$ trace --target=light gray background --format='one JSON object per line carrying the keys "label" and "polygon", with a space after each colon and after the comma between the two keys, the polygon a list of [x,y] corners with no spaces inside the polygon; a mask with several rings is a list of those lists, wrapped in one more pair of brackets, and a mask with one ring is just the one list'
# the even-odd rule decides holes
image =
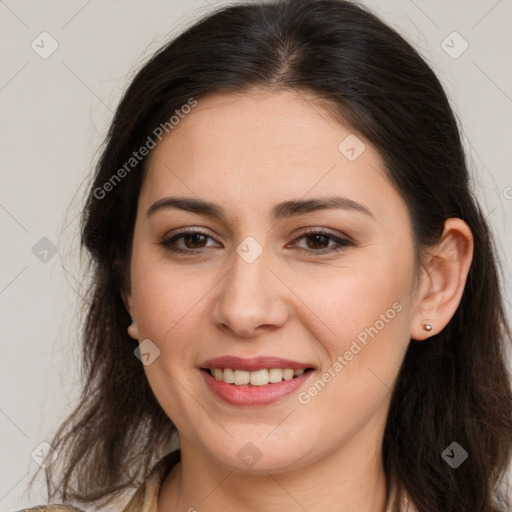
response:
{"label": "light gray background", "polygon": [[[1,337],[0,425],[1,439],[0,478],[0,511],[7,511],[44,502],[43,481],[30,496],[25,493],[27,484],[37,467],[30,454],[53,432],[75,402],[80,383],[78,371],[78,297],[85,288],[78,251],[78,217],[89,176],[113,112],[130,76],[170,36],[180,31],[200,15],[225,2],[209,0],[123,1],[42,1],[0,0],[1,34],[0,106],[2,111],[0,142],[1,169],[0,214],[2,261],[0,277]],[[510,271],[512,236],[509,226],[512,210],[511,140],[512,71],[511,0],[436,1],[420,0],[374,0],[364,2],[402,33],[435,68],[459,116],[474,172],[476,192],[496,233],[504,261],[504,277],[507,289],[507,312],[511,317]],[[45,30],[58,42],[58,49],[45,60],[30,45]],[[31,249],[45,236],[59,249],[47,262],[40,261]],[[457,35],[446,38],[456,30],[470,46],[456,59],[442,49],[443,40],[453,55],[464,43]]]}

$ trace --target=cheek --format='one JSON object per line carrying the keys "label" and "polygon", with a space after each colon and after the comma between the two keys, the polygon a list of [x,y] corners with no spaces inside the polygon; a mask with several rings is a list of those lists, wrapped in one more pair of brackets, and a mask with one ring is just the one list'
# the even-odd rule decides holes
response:
{"label": "cheek", "polygon": [[[317,301],[321,306],[319,315],[335,333],[323,329],[324,335],[316,333],[326,357],[326,362],[308,388],[299,397],[299,404],[304,404],[304,414],[316,417],[326,425],[322,435],[340,437],[355,435],[383,405],[390,395],[409,341],[410,308],[407,297],[409,290],[406,279],[397,280],[398,274],[383,273],[379,270],[373,274],[353,272],[332,283],[329,291],[330,301]],[[334,421],[332,416],[333,410],[340,411],[340,421]],[[316,299],[310,295],[311,304]]]}
{"label": "cheek", "polygon": [[[298,293],[317,315],[320,320],[314,323],[319,327],[314,334],[326,353],[331,365],[338,361],[337,369],[331,370],[338,375],[343,373],[344,386],[367,386],[369,376],[374,379],[381,377],[390,387],[398,370],[409,341],[411,310],[411,298],[410,294],[413,275],[413,266],[412,259],[397,258],[390,253],[385,257],[377,258],[372,262],[365,262],[359,266],[353,265],[334,273],[319,286],[296,289]],[[371,376],[372,370],[377,376]]]}
{"label": "cheek", "polygon": [[190,393],[183,390],[192,390],[197,384],[197,369],[191,369],[191,363],[197,360],[197,345],[192,341],[200,340],[197,317],[202,308],[202,300],[213,285],[204,279],[197,279],[191,270],[183,271],[179,268],[142,252],[134,255],[132,261],[132,295],[136,313],[140,341],[148,339],[159,348],[159,355],[151,365],[143,366],[147,379],[158,401],[168,416],[179,429],[187,431],[187,426],[197,422],[195,409],[190,407]]}
{"label": "cheek", "polygon": [[[149,338],[162,350],[176,347],[181,339],[186,338],[187,321],[201,306],[201,301],[205,296],[208,290],[208,280],[197,280],[191,271],[192,267],[185,268],[171,265],[167,262],[143,251],[139,253],[134,253],[131,266],[132,296],[140,338]],[[170,339],[174,339],[172,344],[166,343]]]}
{"label": "cheek", "polygon": [[[307,305],[311,305],[310,313],[318,313],[318,317],[325,325],[333,339],[351,339],[378,322],[378,329],[382,330],[382,320],[393,320],[398,316],[396,309],[402,309],[409,300],[408,295],[410,291],[411,275],[405,261],[401,270],[397,270],[392,263],[379,265],[374,262],[348,268],[340,268],[321,279],[316,279],[311,282],[306,278],[297,281],[294,289]],[[396,305],[392,308],[395,303],[401,304],[402,308]]]}

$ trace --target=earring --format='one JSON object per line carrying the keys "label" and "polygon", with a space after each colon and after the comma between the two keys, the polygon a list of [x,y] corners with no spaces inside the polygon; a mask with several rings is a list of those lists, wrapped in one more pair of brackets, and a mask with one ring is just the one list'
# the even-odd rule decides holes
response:
{"label": "earring", "polygon": [[428,332],[432,331],[433,328],[432,327],[429,323],[423,322],[423,329]]}
{"label": "earring", "polygon": [[129,335],[132,339],[138,339],[138,331],[137,327],[133,318],[131,318],[131,322],[128,327],[127,330],[127,331]]}

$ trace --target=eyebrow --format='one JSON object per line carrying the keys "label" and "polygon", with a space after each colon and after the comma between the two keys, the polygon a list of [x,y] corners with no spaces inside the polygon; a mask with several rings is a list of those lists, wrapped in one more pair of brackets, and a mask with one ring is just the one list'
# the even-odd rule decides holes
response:
{"label": "eyebrow", "polygon": [[[338,196],[331,196],[304,200],[291,200],[282,202],[277,204],[272,208],[271,214],[274,220],[280,220],[316,211],[330,209],[339,209],[355,211],[362,213],[374,218],[373,214],[365,205],[347,198]],[[147,218],[153,216],[156,212],[168,209],[178,209],[217,219],[226,223],[226,214],[224,209],[219,205],[211,202],[189,197],[165,197],[156,201],[148,210],[146,214]]]}

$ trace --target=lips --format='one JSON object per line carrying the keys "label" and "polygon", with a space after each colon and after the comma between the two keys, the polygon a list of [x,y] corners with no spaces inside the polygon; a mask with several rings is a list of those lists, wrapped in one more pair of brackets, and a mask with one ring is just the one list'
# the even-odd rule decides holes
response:
{"label": "lips", "polygon": [[216,380],[207,371],[203,370],[198,373],[200,373],[206,385],[215,397],[225,403],[236,406],[260,406],[269,405],[279,401],[292,394],[294,391],[298,391],[300,387],[314,375],[314,371],[307,372],[290,380],[261,386],[243,385],[239,386]]}
{"label": "lips", "polygon": [[203,362],[200,366],[200,368],[209,370],[217,368],[222,369],[228,368],[233,369],[251,371],[263,369],[276,368],[287,369],[285,368],[296,369],[302,369],[315,368],[310,364],[272,356],[261,356],[254,358],[243,358],[235,356],[221,356]]}
{"label": "lips", "polygon": [[[215,397],[228,404],[238,406],[259,406],[270,405],[283,399],[296,391],[315,374],[314,367],[309,364],[282,358],[270,356],[262,356],[250,359],[233,356],[223,356],[204,361],[199,368],[205,383]],[[257,385],[237,385],[218,380],[208,371],[214,369],[221,370],[232,369],[247,372],[253,372],[270,368],[294,370],[303,370],[297,376],[280,382]]]}

